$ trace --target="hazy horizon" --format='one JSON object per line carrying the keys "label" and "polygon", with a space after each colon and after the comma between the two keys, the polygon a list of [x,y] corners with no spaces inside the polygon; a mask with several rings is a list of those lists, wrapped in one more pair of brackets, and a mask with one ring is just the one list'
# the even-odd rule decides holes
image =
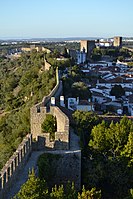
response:
{"label": "hazy horizon", "polygon": [[59,0],[51,0],[47,1],[41,0],[25,0],[21,1],[15,0],[5,0],[1,1],[0,24],[1,29],[0,34],[0,38],[20,38],[24,39],[29,38],[61,38],[84,37],[109,38],[115,36],[132,37],[133,33],[133,16],[132,12],[133,2],[132,0],[123,0],[119,1],[117,0],[113,0],[109,2],[106,0],[95,0],[91,1],[85,0],[69,0],[65,1]]}

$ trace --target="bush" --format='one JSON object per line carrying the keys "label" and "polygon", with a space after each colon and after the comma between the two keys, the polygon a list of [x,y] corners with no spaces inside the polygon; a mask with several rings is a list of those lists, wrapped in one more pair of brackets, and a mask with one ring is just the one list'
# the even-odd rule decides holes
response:
{"label": "bush", "polygon": [[45,120],[44,118],[44,122],[42,124],[42,132],[45,133],[50,133],[50,139],[52,139],[52,141],[55,137],[55,133],[57,129],[57,124],[56,119],[53,115],[49,114],[47,114]]}

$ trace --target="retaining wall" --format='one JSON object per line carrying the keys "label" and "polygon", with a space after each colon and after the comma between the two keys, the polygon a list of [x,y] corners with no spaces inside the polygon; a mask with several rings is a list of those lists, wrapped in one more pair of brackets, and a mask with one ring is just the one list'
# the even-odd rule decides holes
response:
{"label": "retaining wall", "polygon": [[[50,157],[50,163],[49,168],[50,166],[51,173],[47,173],[50,174],[51,179],[48,181],[48,185],[51,187],[53,187],[56,185],[54,184],[59,185],[64,184],[62,185],[67,185],[68,181],[73,182],[74,182],[75,186],[75,187],[78,191],[81,190],[81,151],[79,150],[75,151],[64,151],[66,152],[61,151],[57,153],[53,153],[53,158],[51,159]],[[45,171],[45,165],[44,167],[44,173]],[[50,152],[47,153],[50,154]],[[46,157],[49,158],[49,157],[50,156]],[[45,157],[45,154],[44,155]]]}

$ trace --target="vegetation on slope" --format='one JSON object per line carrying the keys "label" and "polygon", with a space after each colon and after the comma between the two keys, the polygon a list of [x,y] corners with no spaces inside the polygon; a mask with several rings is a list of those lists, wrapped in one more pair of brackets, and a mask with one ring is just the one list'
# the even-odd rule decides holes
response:
{"label": "vegetation on slope", "polygon": [[1,59],[0,64],[0,97],[1,105],[0,110],[2,114],[0,116],[0,149],[1,147],[0,154],[0,169],[2,167],[11,155],[14,152],[25,135],[30,132],[30,109],[32,105],[42,100],[43,96],[47,95],[55,85],[55,72],[53,67],[48,71],[43,71],[44,58],[44,54],[41,52],[37,52],[33,50],[31,53],[23,53],[19,59],[13,60],[9,60],[5,58]]}
{"label": "vegetation on slope", "polygon": [[76,127],[81,138],[82,154],[82,184],[84,184],[87,189],[91,189],[93,186],[102,191],[102,198],[109,199],[118,199],[133,198],[132,190],[133,186],[133,122],[126,117],[123,117],[120,121],[115,123],[113,122],[110,123],[105,121],[100,121],[98,117],[88,112],[76,111],[73,116],[75,120]]}

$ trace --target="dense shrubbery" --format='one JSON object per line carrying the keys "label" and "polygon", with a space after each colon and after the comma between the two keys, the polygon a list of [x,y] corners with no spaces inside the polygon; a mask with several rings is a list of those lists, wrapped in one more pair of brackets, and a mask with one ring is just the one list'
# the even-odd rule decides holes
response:
{"label": "dense shrubbery", "polygon": [[64,75],[63,80],[63,82],[64,92],[63,92],[66,97],[80,97],[80,99],[87,99],[87,101],[90,97],[91,99],[91,93],[90,91],[84,82],[84,81],[86,78],[84,74],[81,70],[79,66],[75,65],[73,67],[69,68],[68,73],[66,77]]}
{"label": "dense shrubbery", "polygon": [[46,117],[43,122],[41,126],[42,128],[42,132],[45,133],[50,133],[50,139],[54,140],[55,138],[55,133],[57,130],[57,123],[56,119],[53,115],[49,114],[47,114]]}
{"label": "dense shrubbery", "polygon": [[[51,184],[53,184],[52,179],[55,179],[57,177],[56,174],[56,169],[57,163],[56,165],[57,159],[58,161],[61,157],[61,155],[59,154],[55,154],[45,153],[41,155],[40,156],[38,159],[38,175],[40,179],[45,179],[47,182],[48,187],[51,187]],[[52,180],[49,180],[50,179]]]}
{"label": "dense shrubbery", "polygon": [[82,189],[81,193],[79,193],[75,190],[73,182],[71,185],[68,181],[68,183],[66,187],[65,187],[62,185],[61,184],[58,188],[56,185],[50,191],[47,187],[47,184],[45,180],[40,178],[36,177],[33,170],[29,175],[29,178],[26,183],[22,186],[20,191],[19,192],[14,198],[15,199],[34,199],[32,198],[39,199],[101,199],[101,191],[98,191],[94,188],[93,188],[89,191],[90,190],[85,190],[85,188]]}
{"label": "dense shrubbery", "polygon": [[97,117],[85,112],[76,111],[73,115],[76,123],[77,129],[81,138],[81,142],[83,149],[82,158],[82,182],[86,187],[88,189],[95,187],[102,191],[102,197],[106,199],[118,199],[133,198],[132,192],[133,182],[133,122],[127,118],[123,117],[120,122],[115,123],[111,122],[110,124],[104,121],[102,123]]}
{"label": "dense shrubbery", "polygon": [[86,154],[88,147],[88,143],[90,139],[90,136],[92,128],[99,123],[100,123],[101,119],[97,115],[92,112],[76,111],[75,111],[73,115],[73,118],[75,122],[74,128],[76,133],[77,131],[80,138],[80,144],[82,149],[82,153],[85,152]]}
{"label": "dense shrubbery", "polygon": [[128,49],[124,48],[118,49],[120,48],[103,48],[99,49],[95,48],[94,49],[92,53],[91,57],[93,61],[97,61],[101,60],[102,56],[106,56],[105,55],[112,57],[115,61],[117,59],[121,61],[123,61],[125,58],[130,57],[131,57],[132,54]]}

